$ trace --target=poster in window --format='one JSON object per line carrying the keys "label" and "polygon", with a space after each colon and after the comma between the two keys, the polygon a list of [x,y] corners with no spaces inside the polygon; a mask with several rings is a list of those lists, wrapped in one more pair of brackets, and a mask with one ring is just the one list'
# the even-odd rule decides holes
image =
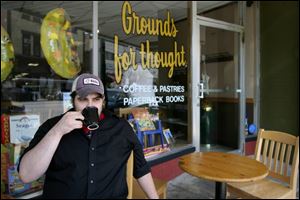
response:
{"label": "poster in window", "polygon": [[10,116],[10,142],[14,144],[22,144],[27,143],[31,141],[40,125],[40,116],[38,115],[31,114],[29,115],[20,115]]}

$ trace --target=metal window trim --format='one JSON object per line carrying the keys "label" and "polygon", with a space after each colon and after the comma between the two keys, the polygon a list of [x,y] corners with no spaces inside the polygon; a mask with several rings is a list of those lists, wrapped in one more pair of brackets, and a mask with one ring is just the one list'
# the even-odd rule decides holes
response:
{"label": "metal window trim", "polygon": [[256,73],[255,80],[255,86],[254,113],[254,125],[255,123],[257,127],[260,127],[260,75],[261,77],[260,68],[260,25],[260,3],[258,0],[256,3],[255,13],[256,33],[256,38],[255,42],[256,46],[255,57],[256,55],[255,66],[255,75]]}
{"label": "metal window trim", "polygon": [[234,24],[233,24],[219,20],[209,18],[201,16],[197,16],[197,23],[200,25],[210,27],[226,30],[230,31],[237,32],[241,33],[244,32],[244,27],[240,25]]}
{"label": "metal window trim", "polygon": [[92,73],[97,76],[101,77],[100,73],[98,72],[102,70],[99,70],[99,53],[98,34],[98,1],[93,1],[93,36],[92,40],[93,42],[93,50],[92,67]]}
{"label": "metal window trim", "polygon": [[189,112],[189,119],[188,123],[190,128],[188,132],[192,134],[192,144],[196,147],[196,151],[200,151],[200,111],[199,107],[200,103],[200,99],[198,97],[198,84],[197,84],[200,79],[200,66],[199,68],[200,60],[200,56],[196,55],[196,52],[200,52],[200,28],[199,24],[197,20],[197,1],[188,1],[189,16],[190,28],[190,65],[191,69],[189,75],[190,75],[189,92],[190,96],[188,104],[191,112]]}

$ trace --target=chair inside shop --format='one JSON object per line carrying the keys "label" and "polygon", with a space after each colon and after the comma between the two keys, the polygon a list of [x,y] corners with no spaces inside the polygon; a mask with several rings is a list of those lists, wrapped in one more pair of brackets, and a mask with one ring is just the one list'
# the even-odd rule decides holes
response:
{"label": "chair inside shop", "polygon": [[[160,143],[163,149],[163,144],[164,143],[163,138],[163,131],[161,123],[161,120],[158,120],[154,121],[154,125],[152,129],[148,130],[143,130],[143,125],[141,124],[141,120],[134,120],[134,125],[135,123],[136,130],[139,140],[144,148],[146,145],[149,146],[154,146],[153,137],[155,137],[155,135],[158,135],[160,139]],[[144,139],[146,135],[147,140],[147,144],[145,144]],[[147,121],[144,123],[152,123],[152,121]]]}
{"label": "chair inside shop", "polygon": [[[128,194],[127,199],[146,199],[147,197],[146,195],[139,185],[137,181],[133,176],[133,172],[134,160],[133,152],[131,152],[130,156],[127,162],[127,178]],[[154,178],[153,177],[154,184],[158,194],[161,199],[166,199],[167,181],[162,180]]]}
{"label": "chair inside shop", "polygon": [[156,145],[152,138],[155,138],[155,134],[159,136],[161,146],[164,147],[163,142],[164,144],[163,135],[163,130],[161,122],[158,118],[154,120],[151,119],[148,111],[147,108],[143,108],[140,107],[136,108],[120,108],[118,111],[119,116],[124,118],[128,120],[136,131],[138,138],[143,148],[147,146],[152,146]]}
{"label": "chair inside shop", "polygon": [[245,183],[228,183],[227,185],[228,197],[231,198],[235,197],[242,198],[281,199],[295,199],[296,197],[297,178],[298,174],[299,156],[299,135],[298,137],[282,132],[260,129],[257,139],[255,153],[255,159],[261,162],[267,166],[269,170],[269,175],[264,179],[257,181]]}

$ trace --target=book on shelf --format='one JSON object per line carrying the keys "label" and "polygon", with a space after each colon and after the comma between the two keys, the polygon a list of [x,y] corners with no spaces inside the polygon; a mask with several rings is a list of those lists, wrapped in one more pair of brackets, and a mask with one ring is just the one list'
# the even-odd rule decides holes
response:
{"label": "book on shelf", "polygon": [[137,107],[139,108],[135,108],[131,109],[131,112],[134,118],[137,122],[139,126],[141,131],[153,130],[157,130],[156,129],[154,122],[153,123],[154,119],[153,116],[150,114],[147,108],[143,108]]}
{"label": "book on shelf", "polygon": [[[10,143],[6,144],[1,144],[1,180],[3,183],[5,188],[4,189],[5,193],[10,193],[14,194],[16,193],[10,190],[10,182],[11,184],[20,185],[15,187],[20,188],[21,188],[20,184],[15,184],[14,177],[15,175],[13,166],[17,166],[20,156],[24,150],[26,146],[19,144],[13,144]],[[18,194],[18,188],[17,190],[16,194],[17,192]]]}
{"label": "book on shelf", "polygon": [[149,158],[162,153],[165,152],[170,151],[170,148],[166,145],[168,144],[164,144],[163,148],[161,145],[158,145],[150,147],[144,148],[143,150],[145,158]]}
{"label": "book on shelf", "polygon": [[5,144],[10,143],[9,122],[9,115],[5,114],[2,114],[1,117],[1,144]]}
{"label": "book on shelf", "polygon": [[6,183],[8,182],[8,178],[7,171],[10,165],[10,158],[8,148],[7,149],[6,145],[1,144],[1,182],[2,180],[5,184]]}
{"label": "book on shelf", "polygon": [[8,193],[11,195],[16,195],[30,189],[30,185],[29,183],[25,184],[20,180],[17,170],[17,166],[15,164],[14,166],[10,166],[8,169]]}
{"label": "book on shelf", "polygon": [[9,147],[10,161],[11,165],[14,165],[18,163],[21,155],[25,149],[28,145],[28,143],[26,144],[10,144]]}
{"label": "book on shelf", "polygon": [[11,195],[16,196],[18,195],[27,193],[29,191],[33,192],[34,191],[42,189],[44,181],[44,176],[36,180],[29,183],[23,183],[20,179],[17,170],[17,165],[13,165],[8,168],[8,194]]}
{"label": "book on shelf", "polygon": [[139,125],[141,131],[153,130],[157,129],[156,128],[154,124],[153,121],[147,118],[140,118],[142,119],[138,119],[137,121]]}
{"label": "book on shelf", "polygon": [[164,129],[163,132],[164,138],[166,142],[166,144],[171,145],[175,143],[175,140],[170,130],[171,129]]}

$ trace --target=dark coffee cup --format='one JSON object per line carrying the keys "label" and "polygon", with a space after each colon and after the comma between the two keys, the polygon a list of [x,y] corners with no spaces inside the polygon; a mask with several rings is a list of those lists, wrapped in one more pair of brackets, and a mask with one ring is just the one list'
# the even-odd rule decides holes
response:
{"label": "dark coffee cup", "polygon": [[98,109],[97,107],[87,107],[82,110],[82,114],[84,117],[83,124],[90,130],[95,130],[99,128],[98,121],[99,120]]}

